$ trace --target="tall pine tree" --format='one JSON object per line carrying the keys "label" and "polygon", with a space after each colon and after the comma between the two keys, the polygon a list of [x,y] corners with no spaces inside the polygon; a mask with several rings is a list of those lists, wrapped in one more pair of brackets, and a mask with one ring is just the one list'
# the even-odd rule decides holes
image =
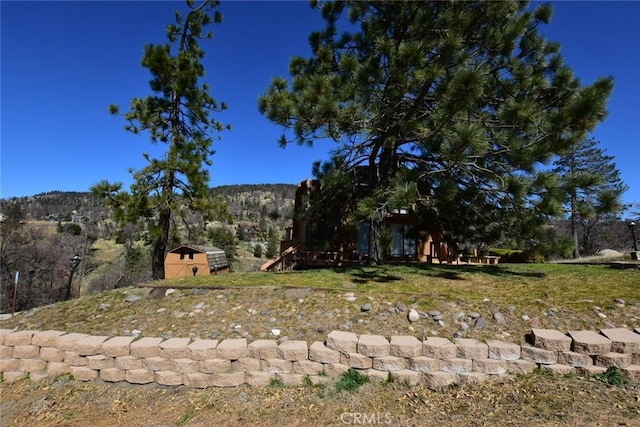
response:
{"label": "tall pine tree", "polygon": [[561,177],[561,186],[566,196],[565,203],[571,226],[571,232],[574,243],[574,258],[580,257],[580,247],[587,253],[592,253],[592,243],[591,234],[595,226],[604,219],[620,214],[624,208],[621,199],[628,186],[624,184],[616,167],[613,156],[608,156],[603,149],[598,147],[598,142],[590,137],[572,145],[566,154],[560,157],[554,162],[555,170]]}
{"label": "tall pine tree", "polygon": [[[188,12],[185,18],[179,11],[175,13],[175,23],[167,26],[168,43],[145,45],[142,66],[148,69],[152,76],[149,83],[153,94],[144,98],[133,98],[129,111],[123,114],[127,124],[124,129],[135,134],[147,131],[153,144],[166,144],[167,150],[161,158],[153,158],[145,152],[148,165],[132,173],[134,180],[129,192],[122,191],[122,184],[103,181],[93,187],[91,191],[106,198],[109,204],[115,208],[116,218],[124,222],[145,218],[153,246],[152,261],[152,276],[155,280],[164,278],[164,259],[171,229],[172,217],[184,207],[200,212],[206,217],[212,213],[213,205],[209,191],[209,173],[205,166],[211,166],[213,133],[222,131],[226,126],[209,116],[211,112],[219,112],[227,108],[224,103],[219,104],[209,93],[209,84],[200,82],[206,73],[201,62],[205,52],[200,48],[199,41],[212,38],[212,33],[204,31],[207,26],[222,22],[222,15],[214,9],[219,5],[218,1],[206,0],[197,6],[193,0],[187,0]],[[108,108],[112,114],[119,115],[119,108],[113,105]]]}
{"label": "tall pine tree", "polygon": [[502,233],[520,234],[536,227],[547,214],[559,212],[554,175],[538,167],[583,138],[606,116],[605,106],[613,86],[612,78],[601,78],[584,87],[562,58],[559,44],[546,40],[537,29],[551,20],[553,10],[549,4],[530,9],[526,1],[479,2],[347,1],[322,3],[321,12],[326,22],[326,29],[310,34],[312,57],[294,57],[290,63],[291,79],[276,77],[259,100],[259,112],[286,130],[279,143],[310,145],[326,139],[337,142],[332,154],[346,171],[366,167],[371,191],[362,204],[361,215],[375,217],[381,209],[388,209],[391,200],[413,206],[421,216],[456,239],[494,239]]}

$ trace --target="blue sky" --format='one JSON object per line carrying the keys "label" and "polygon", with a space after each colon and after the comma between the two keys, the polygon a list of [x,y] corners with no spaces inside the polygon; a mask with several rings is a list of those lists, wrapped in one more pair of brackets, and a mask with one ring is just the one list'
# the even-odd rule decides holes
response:
{"label": "blue sky", "polygon": [[[151,145],[146,135],[133,136],[123,130],[123,119],[109,116],[107,106],[115,102],[126,112],[132,98],[150,95],[147,70],[139,66],[145,43],[165,43],[165,25],[173,21],[173,10],[185,8],[182,2],[69,1],[21,2],[3,0],[1,4],[1,147],[0,198],[26,196],[49,191],[85,191],[102,179],[130,184],[129,169],[143,166],[142,152],[161,153],[165,147]],[[206,52],[204,63],[214,99],[228,103],[229,110],[217,116],[220,121],[231,124],[234,130],[221,133],[222,140],[215,143],[210,185],[266,183],[296,183],[309,176],[312,162],[317,159],[325,159],[332,146],[328,141],[312,148],[293,146],[281,150],[276,143],[281,131],[258,113],[257,98],[268,86],[272,76],[287,76],[290,56],[309,54],[307,39],[310,32],[323,26],[321,18],[305,1],[275,2],[223,1],[219,9],[224,15],[224,23],[212,27],[215,39],[202,45]],[[560,42],[567,62],[586,85],[599,76],[614,75],[615,89],[609,105],[609,117],[593,133],[608,154],[614,156],[625,183],[631,187],[623,199],[628,203],[640,203],[640,37],[640,2],[554,2],[554,20],[542,30],[549,38]]]}

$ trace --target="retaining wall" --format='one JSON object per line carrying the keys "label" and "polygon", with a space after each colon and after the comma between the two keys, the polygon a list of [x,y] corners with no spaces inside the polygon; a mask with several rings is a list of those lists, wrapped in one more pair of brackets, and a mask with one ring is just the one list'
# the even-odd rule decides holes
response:
{"label": "retaining wall", "polygon": [[428,338],[422,341],[413,336],[401,336],[357,335],[351,332],[331,331],[324,342],[315,342],[309,346],[306,341],[292,340],[280,342],[273,340],[258,340],[248,343],[245,338],[223,340],[179,338],[145,338],[96,336],[51,330],[43,331],[14,331],[0,328],[0,371],[5,381],[10,382],[29,376],[34,381],[51,376],[70,374],[78,381],[98,380],[139,384],[182,385],[195,388],[220,387],[233,387],[245,384],[264,386],[276,379],[287,385],[297,385],[309,380],[313,383],[332,382],[352,367],[373,379],[387,380],[390,374],[393,380],[415,385],[423,383],[435,388],[466,382],[478,382],[494,376],[529,372],[538,367],[559,374],[573,373],[591,375],[605,372],[611,366],[619,368],[631,383],[640,383],[640,334],[623,328],[594,331],[572,331],[564,334],[556,330],[533,329],[527,337],[528,344],[521,345],[495,340],[484,342],[467,338],[453,340],[437,337]]}

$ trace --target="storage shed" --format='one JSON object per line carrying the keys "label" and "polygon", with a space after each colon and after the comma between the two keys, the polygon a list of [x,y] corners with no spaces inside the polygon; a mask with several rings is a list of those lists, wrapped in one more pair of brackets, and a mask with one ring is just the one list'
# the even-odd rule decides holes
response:
{"label": "storage shed", "polygon": [[199,245],[187,244],[175,248],[169,251],[165,258],[165,278],[172,278],[223,273],[229,272],[229,265],[224,251],[216,247]]}

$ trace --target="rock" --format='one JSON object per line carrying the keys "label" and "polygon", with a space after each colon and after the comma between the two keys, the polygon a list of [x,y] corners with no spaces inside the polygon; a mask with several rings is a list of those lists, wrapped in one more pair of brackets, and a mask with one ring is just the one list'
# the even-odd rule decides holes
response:
{"label": "rock", "polygon": [[322,334],[327,332],[328,329],[324,326],[320,326],[316,329],[317,331],[317,332]]}
{"label": "rock", "polygon": [[611,249],[604,249],[598,252],[598,254],[599,256],[604,257],[619,257],[623,255],[619,252]]}
{"label": "rock", "polygon": [[198,288],[194,288],[196,289],[192,289],[191,293],[193,294],[191,295],[203,295],[207,293],[207,291],[206,289]]}
{"label": "rock", "polygon": [[278,320],[274,317],[272,317],[268,319],[269,323],[274,323]]}
{"label": "rock", "polygon": [[200,310],[206,307],[206,304],[203,302],[201,302],[197,304],[194,308],[198,310],[199,308]]}
{"label": "rock", "polygon": [[166,309],[164,308],[158,308],[160,309],[156,310],[156,313],[162,313],[166,311]]}
{"label": "rock", "polygon": [[527,315],[523,315],[522,314],[521,319],[526,322],[527,321],[531,320],[531,318]]}
{"label": "rock", "polygon": [[601,312],[599,312],[597,313],[598,317],[599,317],[603,319],[606,319],[607,317],[607,315]]}
{"label": "rock", "polygon": [[[407,311],[407,307],[404,303],[400,302],[397,302],[396,304],[396,308],[398,312],[405,312]],[[417,315],[417,312],[416,313]]]}
{"label": "rock", "polygon": [[480,314],[476,312],[472,312],[467,315],[472,319],[476,319],[480,317]]}
{"label": "rock", "polygon": [[463,323],[460,324],[460,328],[464,331],[466,331],[470,328],[468,324],[463,322]]}
{"label": "rock", "polygon": [[474,326],[474,327],[479,329],[485,326],[486,322],[486,320],[482,317],[478,317],[475,319]]}
{"label": "rock", "polygon": [[110,308],[111,306],[111,304],[107,303],[103,303],[99,305],[99,310],[105,310]]}
{"label": "rock", "polygon": [[349,325],[345,324],[340,324],[338,327],[338,329],[342,331],[346,331],[350,330],[350,329]]}
{"label": "rock", "polygon": [[275,328],[271,330],[272,335],[277,336],[279,336],[281,334],[281,330],[279,329],[275,329]]}
{"label": "rock", "polygon": [[284,290],[284,296],[287,298],[294,299],[305,298],[309,296],[313,291],[312,289],[308,288],[289,288]]}
{"label": "rock", "polygon": [[421,311],[418,312],[418,313],[421,319],[427,319],[429,317],[428,313]]}
{"label": "rock", "polygon": [[621,307],[624,307],[625,305],[625,300],[624,300],[620,298],[615,298],[613,302],[617,305]]}
{"label": "rock", "polygon": [[407,317],[410,322],[415,322],[419,320],[420,319],[420,315],[418,313],[415,309],[411,309],[408,314]]}
{"label": "rock", "polygon": [[443,316],[441,314],[437,314],[439,315],[432,316],[432,319],[435,321],[439,322],[443,320]]}
{"label": "rock", "polygon": [[454,333],[453,336],[454,339],[463,338],[464,336],[464,334],[458,331]]}
{"label": "rock", "polygon": [[389,307],[388,310],[388,312],[393,313],[397,313],[400,311],[395,307]]}
{"label": "rock", "polygon": [[437,320],[437,324],[441,327],[444,327],[444,321],[442,320]]}
{"label": "rock", "polygon": [[270,315],[271,313],[271,311],[267,309],[263,309],[260,313],[261,315],[266,316]]}
{"label": "rock", "polygon": [[367,312],[371,311],[372,307],[373,306],[369,303],[365,303],[361,308],[362,313],[363,312]]}
{"label": "rock", "polygon": [[436,310],[433,310],[428,312],[428,314],[434,318],[434,319],[439,316],[440,316],[441,318],[442,314],[441,312]]}
{"label": "rock", "polygon": [[494,320],[499,324],[505,324],[506,322],[506,320],[504,316],[501,312],[497,311],[493,314],[493,316]]}
{"label": "rock", "polygon": [[168,296],[176,292],[176,289],[170,288],[171,289],[167,289],[165,293],[165,296]]}
{"label": "rock", "polygon": [[534,317],[530,320],[529,325],[532,328],[540,328],[541,324],[540,318],[536,316],[537,317]]}
{"label": "rock", "polygon": [[130,295],[125,298],[125,302],[127,302],[131,303],[139,301],[142,297],[138,295]]}
{"label": "rock", "polygon": [[349,297],[345,297],[345,300],[349,302],[354,302],[356,301],[356,297],[354,296],[347,296]]}
{"label": "rock", "polygon": [[221,333],[217,331],[213,331],[215,332],[210,333],[210,339],[217,339],[221,337]]}
{"label": "rock", "polygon": [[460,311],[454,314],[454,319],[457,320],[463,319],[466,315],[464,312]]}

